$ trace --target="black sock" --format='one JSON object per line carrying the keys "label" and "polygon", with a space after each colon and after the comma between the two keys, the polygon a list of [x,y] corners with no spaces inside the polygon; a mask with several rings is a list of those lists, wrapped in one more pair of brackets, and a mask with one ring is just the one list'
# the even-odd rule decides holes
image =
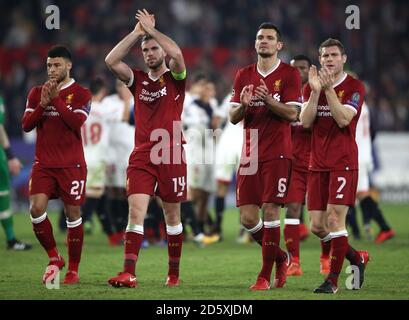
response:
{"label": "black sock", "polygon": [[300,224],[303,224],[304,222],[304,207],[306,206],[302,205],[301,208],[300,217],[299,221],[300,219]]}
{"label": "black sock", "polygon": [[64,208],[63,207],[60,211],[60,214],[58,222],[59,227],[60,231],[61,231],[65,232],[67,229],[66,220],[66,216],[64,210]]}
{"label": "black sock", "polygon": [[199,233],[204,233],[204,222],[202,221],[197,221],[197,222]]}
{"label": "black sock", "polygon": [[357,223],[356,216],[356,211],[355,207],[349,207],[349,208],[346,219],[348,225],[349,224],[351,226],[352,230],[352,232],[355,238],[360,238],[360,231]]}
{"label": "black sock", "polygon": [[181,215],[183,218],[185,222],[189,224],[191,228],[193,233],[195,236],[201,232],[200,228],[198,224],[194,210],[192,201],[188,201],[181,203]]}
{"label": "black sock", "polygon": [[104,233],[108,235],[108,236],[116,232],[114,225],[110,210],[108,210],[107,205],[107,197],[104,195],[99,199],[96,211],[99,219],[103,229]]}
{"label": "black sock", "polygon": [[163,220],[163,211],[160,207],[155,199],[154,199],[150,201],[148,208],[148,212],[149,212],[152,219],[150,226],[152,227],[154,235],[156,239],[160,239],[161,235],[160,232],[160,225]]}
{"label": "black sock", "polygon": [[127,226],[128,222],[129,210],[128,202],[127,199],[122,199],[118,200],[118,205],[119,211],[118,213],[120,217],[120,220],[121,230],[125,230]]}
{"label": "black sock", "polygon": [[370,221],[372,217],[372,213],[370,207],[371,207],[366,200],[369,197],[367,197],[360,201],[360,205],[363,217],[363,223],[365,226],[370,224]]}
{"label": "black sock", "polygon": [[225,208],[225,197],[216,197],[215,202],[216,220],[216,222],[215,231],[220,234],[222,233],[222,223],[223,215]]}
{"label": "black sock", "polygon": [[118,232],[123,231],[125,231],[126,225],[124,229],[123,224],[123,218],[120,212],[120,200],[114,198],[110,198],[109,200],[108,198],[108,203],[107,207],[109,208],[115,228]]}
{"label": "black sock", "polygon": [[388,231],[391,229],[390,228],[386,222],[380,209],[379,208],[378,203],[377,203],[369,196],[365,198],[360,202],[361,208],[363,212],[365,211],[369,212],[368,214],[374,219],[382,231]]}
{"label": "black sock", "polygon": [[213,231],[214,226],[214,222],[211,216],[209,211],[206,211],[206,214],[205,223],[207,226],[209,230],[209,231]]}
{"label": "black sock", "polygon": [[87,197],[85,202],[81,207],[81,211],[82,221],[83,223],[88,222],[90,222],[92,219],[92,215],[96,208],[97,208],[98,202],[99,199],[89,197],[88,199]]}

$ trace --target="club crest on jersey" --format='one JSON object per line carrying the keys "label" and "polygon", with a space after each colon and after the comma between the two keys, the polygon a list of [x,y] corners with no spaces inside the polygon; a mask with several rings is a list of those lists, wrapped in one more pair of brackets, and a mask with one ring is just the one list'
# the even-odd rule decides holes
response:
{"label": "club crest on jersey", "polygon": [[71,104],[71,103],[73,99],[74,94],[72,93],[70,94],[66,97],[66,104]]}
{"label": "club crest on jersey", "polygon": [[166,85],[164,84],[166,84],[164,79],[162,75],[159,80],[159,85],[162,87]]}
{"label": "club crest on jersey", "polygon": [[281,83],[281,79],[278,79],[280,80],[276,80],[274,83],[274,86],[273,90],[276,91],[280,91]]}
{"label": "club crest on jersey", "polygon": [[338,92],[338,97],[339,101],[342,101],[344,94],[344,90],[342,90]]}

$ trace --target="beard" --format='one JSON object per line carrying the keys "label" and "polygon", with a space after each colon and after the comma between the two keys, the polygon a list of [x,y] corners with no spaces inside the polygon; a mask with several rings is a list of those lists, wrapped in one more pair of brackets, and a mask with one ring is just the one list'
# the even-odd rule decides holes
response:
{"label": "beard", "polygon": [[273,54],[271,53],[258,53],[258,55],[262,58],[269,58],[273,56]]}
{"label": "beard", "polygon": [[158,59],[156,63],[149,65],[148,64],[149,69],[154,70],[154,71],[158,69],[163,63],[164,60],[162,59]]}
{"label": "beard", "polygon": [[[64,70],[60,75],[55,78],[55,80],[56,80],[58,84],[65,80],[67,76],[68,73],[67,70]],[[51,79],[50,76],[49,79]]]}

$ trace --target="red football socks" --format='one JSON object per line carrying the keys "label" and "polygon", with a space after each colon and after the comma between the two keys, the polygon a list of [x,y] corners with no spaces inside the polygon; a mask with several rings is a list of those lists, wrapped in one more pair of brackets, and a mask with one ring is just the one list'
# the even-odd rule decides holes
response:
{"label": "red football socks", "polygon": [[84,234],[83,229],[82,218],[71,222],[67,221],[67,241],[68,247],[69,265],[68,270],[78,272],[78,269],[81,258],[81,254],[83,245],[83,236]]}
{"label": "red football socks", "polygon": [[179,277],[179,267],[182,250],[183,238],[183,229],[182,224],[175,226],[166,226],[167,231],[168,249],[169,264],[168,275],[171,276]]}
{"label": "red football socks", "polygon": [[300,257],[299,250],[300,240],[299,223],[299,219],[285,219],[284,236],[285,241],[287,249],[287,250],[295,261],[299,261],[299,255]]}
{"label": "red football socks", "polygon": [[125,243],[124,241],[125,247],[124,268],[124,272],[131,273],[129,274],[135,275],[135,268],[139,253],[140,248],[144,237],[143,230],[143,226],[136,225],[131,227],[129,225],[125,234]]}
{"label": "red football socks", "polygon": [[43,215],[37,218],[31,218],[32,223],[34,232],[36,237],[47,253],[49,258],[58,258],[59,254],[57,249],[55,239],[54,239],[52,226],[47,216],[47,213],[44,213]]}
{"label": "red football socks", "polygon": [[264,222],[264,229],[262,243],[262,255],[263,261],[262,268],[258,276],[265,279],[270,282],[271,276],[272,268],[276,260],[278,251],[282,251],[279,247],[280,237],[280,220],[276,221],[272,221]]}
{"label": "red football socks", "polygon": [[330,272],[327,278],[329,280],[337,287],[337,281],[340,273],[342,269],[342,266],[344,261],[345,255],[348,249],[348,239],[346,235],[339,235],[335,237],[332,237],[331,242],[331,257]]}

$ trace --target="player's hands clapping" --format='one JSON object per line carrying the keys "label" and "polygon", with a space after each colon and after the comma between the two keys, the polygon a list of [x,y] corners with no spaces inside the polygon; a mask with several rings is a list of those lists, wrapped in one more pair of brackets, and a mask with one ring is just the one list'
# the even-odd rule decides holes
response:
{"label": "player's hands clapping", "polygon": [[50,100],[51,100],[57,97],[58,96],[59,88],[58,84],[56,80],[50,80],[49,90],[49,94]]}
{"label": "player's hands clapping", "polygon": [[315,65],[311,65],[310,69],[309,70],[308,79],[311,90],[317,93],[321,92],[322,86],[318,76],[317,69]]}
{"label": "player's hands clapping", "polygon": [[48,80],[42,87],[41,89],[41,93],[40,104],[42,108],[46,108],[50,102],[51,101],[50,96],[50,92],[49,88],[50,84]]}
{"label": "player's hands clapping", "polygon": [[138,10],[138,11],[135,16],[135,17],[138,21],[137,25],[136,25],[135,29],[138,33],[142,31],[144,33],[151,28],[155,28],[155,19],[154,15],[151,14],[145,9],[141,10]]}
{"label": "player's hands clapping", "polygon": [[248,85],[243,88],[241,93],[240,96],[240,101],[242,105],[246,108],[247,108],[250,102],[253,92],[254,85]]}
{"label": "player's hands clapping", "polygon": [[335,78],[333,72],[328,69],[328,68],[324,66],[319,72],[319,80],[323,90],[326,90],[332,87],[335,81]]}
{"label": "player's hands clapping", "polygon": [[58,95],[60,87],[57,82],[56,80],[48,80],[42,87],[40,102],[41,107],[45,108],[48,106],[52,99],[56,98]]}
{"label": "player's hands clapping", "polygon": [[255,90],[255,95],[257,98],[262,100],[265,101],[270,94],[266,84],[265,83],[263,79],[260,79],[260,84]]}

